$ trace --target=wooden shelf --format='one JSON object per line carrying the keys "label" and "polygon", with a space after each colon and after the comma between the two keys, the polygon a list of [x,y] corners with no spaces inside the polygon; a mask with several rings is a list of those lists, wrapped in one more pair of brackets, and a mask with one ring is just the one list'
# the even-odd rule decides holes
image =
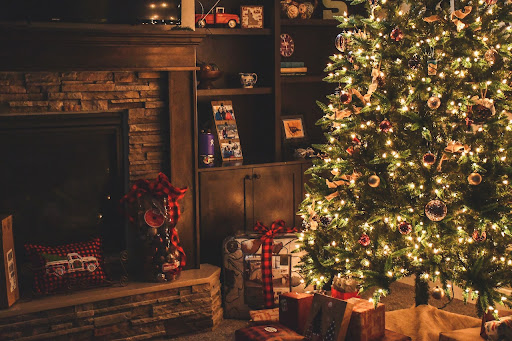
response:
{"label": "wooden shelf", "polygon": [[332,26],[334,29],[339,23],[339,21],[335,19],[282,19],[281,22],[281,26],[321,26],[323,27],[328,26]]}
{"label": "wooden shelf", "polygon": [[195,32],[208,35],[224,35],[228,36],[235,35],[272,35],[272,30],[267,28],[261,29],[246,29],[236,28],[232,29],[228,28],[197,28]]}
{"label": "wooden shelf", "polygon": [[256,88],[236,88],[214,89],[197,89],[197,97],[217,96],[228,95],[258,95],[273,94],[273,88],[269,87],[258,87]]}
{"label": "wooden shelf", "polygon": [[322,81],[325,76],[323,75],[314,75],[294,76],[285,76],[281,75],[281,83],[285,84],[296,83],[309,83],[322,82]]}

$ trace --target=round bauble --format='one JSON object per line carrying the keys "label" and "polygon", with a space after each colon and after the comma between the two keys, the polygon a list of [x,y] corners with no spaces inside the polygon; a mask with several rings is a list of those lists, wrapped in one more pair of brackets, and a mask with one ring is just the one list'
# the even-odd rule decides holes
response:
{"label": "round bauble", "polygon": [[321,216],[323,217],[320,217],[320,221],[324,226],[328,226],[332,221],[332,217],[325,216]]}
{"label": "round bauble", "polygon": [[368,182],[369,186],[375,188],[379,186],[380,184],[380,179],[377,175],[373,175],[368,178]]}
{"label": "round bauble", "polygon": [[471,173],[468,177],[468,180],[469,184],[474,186],[479,185],[482,181],[482,177],[479,173],[473,172],[475,173]]}
{"label": "round bauble", "polygon": [[339,96],[341,104],[348,104],[350,103],[352,99],[352,95],[350,93],[346,92],[341,92]]}
{"label": "round bauble", "polygon": [[404,221],[400,223],[398,228],[400,233],[404,235],[406,235],[412,232],[412,225],[409,223],[405,221]]}
{"label": "round bauble", "polygon": [[469,118],[476,124],[482,124],[489,118],[493,115],[492,109],[480,104],[475,104],[470,107]]}
{"label": "round bauble", "polygon": [[482,242],[486,240],[486,232],[484,231],[480,232],[479,230],[475,229],[472,234],[472,238],[477,242]]}
{"label": "round bauble", "polygon": [[393,29],[390,34],[391,39],[396,40],[394,41],[399,41],[403,39],[403,35],[404,35],[402,31],[397,27]]}
{"label": "round bauble", "polygon": [[370,237],[365,233],[363,233],[360,238],[359,237],[358,243],[365,247],[369,245],[371,241],[370,242]]}
{"label": "round bauble", "polygon": [[411,69],[416,70],[420,67],[420,63],[421,63],[419,58],[416,54],[409,60],[408,65]]}
{"label": "round bauble", "polygon": [[157,282],[161,283],[166,281],[166,278],[164,274],[162,273],[158,273],[155,277],[156,282]]}
{"label": "round bauble", "polygon": [[335,41],[335,47],[339,50],[337,51],[343,52],[346,50],[348,41],[347,40],[343,33],[341,33],[337,35]]}
{"label": "round bauble", "polygon": [[434,164],[436,160],[436,156],[433,154],[429,152],[423,155],[423,163],[427,165],[432,165]]}
{"label": "round bauble", "polygon": [[431,295],[434,299],[438,300],[442,299],[445,295],[445,293],[443,289],[438,286],[432,289],[431,294]]}
{"label": "round bauble", "polygon": [[433,96],[428,99],[427,104],[430,109],[436,109],[440,107],[441,103],[441,102],[440,98],[436,96]]}
{"label": "round bauble", "polygon": [[488,49],[484,55],[485,60],[490,63],[492,64],[495,63],[498,56],[498,52],[494,49]]}
{"label": "round bauble", "polygon": [[446,205],[443,201],[435,199],[437,200],[431,200],[425,207],[425,213],[428,219],[435,222],[443,220],[446,217],[447,213],[447,207]]}
{"label": "round bauble", "polygon": [[152,210],[147,210],[144,215],[144,219],[147,225],[151,226],[149,227],[157,228],[163,225],[164,221],[164,216],[159,212],[161,211],[154,209],[150,209]]}
{"label": "round bauble", "polygon": [[390,131],[392,129],[392,125],[390,121],[386,119],[379,124],[379,127],[381,131],[386,133]]}

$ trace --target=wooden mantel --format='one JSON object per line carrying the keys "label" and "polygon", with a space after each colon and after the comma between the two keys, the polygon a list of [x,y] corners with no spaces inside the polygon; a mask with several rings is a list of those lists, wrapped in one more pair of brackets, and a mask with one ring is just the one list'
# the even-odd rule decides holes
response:
{"label": "wooden mantel", "polygon": [[195,62],[195,46],[199,44],[205,35],[191,31],[173,30],[168,26],[141,25],[77,24],[53,23],[41,23],[27,24],[0,22],[0,71],[66,71],[93,70],[97,71],[106,70],[110,71],[123,70],[158,70],[177,71],[192,70],[196,67]]}

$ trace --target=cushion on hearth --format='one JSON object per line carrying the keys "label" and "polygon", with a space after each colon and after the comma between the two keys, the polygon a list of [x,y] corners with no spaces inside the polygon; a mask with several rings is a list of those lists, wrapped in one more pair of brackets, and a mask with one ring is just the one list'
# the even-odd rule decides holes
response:
{"label": "cushion on hearth", "polygon": [[[414,340],[438,340],[440,332],[446,332],[461,329],[477,327],[479,328],[481,324],[481,320],[473,317],[448,312],[441,310],[429,305],[419,305],[421,306],[411,308],[386,312],[385,322],[387,329],[409,336]],[[479,329],[476,335],[479,336]]]}
{"label": "cushion on hearth", "polygon": [[101,243],[101,239],[97,238],[87,242],[81,242],[52,247],[32,244],[26,244],[25,247],[28,257],[32,263],[34,278],[33,286],[36,294],[45,294],[68,291],[77,288],[83,288],[101,285],[107,283],[103,265],[103,259]]}

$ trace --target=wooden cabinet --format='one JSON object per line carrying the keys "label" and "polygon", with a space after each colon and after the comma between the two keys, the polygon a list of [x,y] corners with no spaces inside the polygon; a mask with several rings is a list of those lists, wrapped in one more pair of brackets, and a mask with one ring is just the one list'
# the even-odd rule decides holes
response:
{"label": "wooden cabinet", "polygon": [[222,258],[222,241],[227,237],[234,234],[238,231],[251,231],[258,220],[267,225],[278,219],[283,219],[290,226],[295,226],[299,221],[296,212],[298,205],[302,199],[302,172],[300,163],[279,163],[250,167],[232,167],[228,169],[211,169],[200,172],[199,179],[200,222],[201,246],[200,253],[201,262],[220,265]]}

